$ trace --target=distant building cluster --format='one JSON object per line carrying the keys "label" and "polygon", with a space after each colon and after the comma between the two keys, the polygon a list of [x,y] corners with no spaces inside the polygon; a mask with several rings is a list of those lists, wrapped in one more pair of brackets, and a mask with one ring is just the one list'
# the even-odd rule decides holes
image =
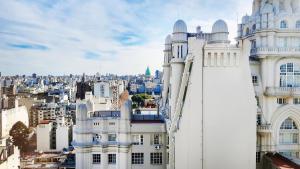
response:
{"label": "distant building cluster", "polygon": [[[1,76],[0,81],[1,135],[1,158],[0,168],[3,166],[13,169],[21,167],[25,169],[38,168],[75,168],[75,156],[80,157],[79,153],[75,152],[79,150],[78,143],[82,142],[79,138],[81,130],[86,130],[78,118],[78,105],[86,101],[93,102],[92,108],[97,112],[116,112],[116,116],[120,117],[122,102],[121,94],[125,91],[129,91],[129,93],[147,93],[160,98],[161,75],[157,70],[154,78],[151,74],[149,66],[144,74],[133,76],[118,76],[110,74],[104,75],[97,74],[93,76],[84,75],[52,76],[40,76],[34,73],[30,76]],[[9,135],[14,126],[18,122],[22,122],[29,130],[30,143],[35,147],[29,152],[23,152],[17,147],[13,145],[12,137]],[[144,121],[148,126],[152,123],[146,123],[152,121],[163,127],[163,121],[162,116],[158,116],[155,109],[146,109],[137,113],[145,112],[152,113],[152,115],[135,117],[134,123],[138,123]],[[164,130],[152,129],[151,132],[157,131],[159,135],[160,143],[165,139]],[[140,85],[145,87],[143,89],[137,87],[139,91],[129,89],[131,85]],[[115,128],[115,140],[119,140],[118,128]],[[100,120],[88,126],[100,126]],[[95,134],[102,137],[102,131],[98,130]],[[140,138],[146,141],[148,135],[146,134]],[[134,137],[138,140],[140,135],[138,131]],[[102,121],[119,125],[114,119],[112,122]],[[125,123],[130,126],[131,120]],[[126,137],[131,138],[131,133]],[[91,141],[95,142],[96,136]],[[89,140],[87,142],[83,144],[89,144]],[[115,160],[119,157],[115,155]],[[76,165],[83,165],[79,163]],[[129,116],[135,116],[130,114]]]}

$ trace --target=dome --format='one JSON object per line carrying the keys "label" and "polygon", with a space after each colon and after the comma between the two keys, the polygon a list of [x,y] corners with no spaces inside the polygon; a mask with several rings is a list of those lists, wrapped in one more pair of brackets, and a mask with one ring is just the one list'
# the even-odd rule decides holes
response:
{"label": "dome", "polygon": [[187,27],[184,21],[182,20],[177,20],[174,25],[173,29],[173,33],[186,33],[187,31]]}
{"label": "dome", "polygon": [[262,10],[262,14],[271,13],[273,12],[273,6],[271,4],[267,3],[268,4],[265,4]]}
{"label": "dome", "polygon": [[226,22],[222,20],[217,20],[214,24],[212,28],[212,33],[228,33],[228,28]]}
{"label": "dome", "polygon": [[242,21],[243,24],[247,23],[249,21],[250,17],[248,15],[244,15],[246,16],[243,16]]}
{"label": "dome", "polygon": [[165,44],[171,44],[172,42],[171,35],[168,35],[165,40]]}

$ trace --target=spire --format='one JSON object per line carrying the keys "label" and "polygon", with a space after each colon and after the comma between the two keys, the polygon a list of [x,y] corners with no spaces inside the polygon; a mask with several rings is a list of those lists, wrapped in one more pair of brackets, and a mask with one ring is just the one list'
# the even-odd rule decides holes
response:
{"label": "spire", "polygon": [[151,75],[151,73],[149,67],[148,65],[145,73],[145,76],[150,77]]}

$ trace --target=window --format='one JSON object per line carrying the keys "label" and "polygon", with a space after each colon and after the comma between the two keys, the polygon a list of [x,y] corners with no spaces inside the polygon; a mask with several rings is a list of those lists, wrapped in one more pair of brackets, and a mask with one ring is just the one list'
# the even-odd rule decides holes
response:
{"label": "window", "polygon": [[108,134],[108,141],[116,141],[116,134]]}
{"label": "window", "polygon": [[285,21],[281,21],[280,24],[280,28],[287,28],[287,22]]}
{"label": "window", "polygon": [[299,135],[298,132],[299,132],[295,122],[290,118],[287,118],[281,125],[279,135],[279,143],[282,144],[296,144],[298,143],[298,139]]}
{"label": "window", "polygon": [[252,30],[255,31],[256,29],[256,25],[255,23],[252,27]]}
{"label": "window", "polygon": [[93,165],[94,164],[100,164],[101,162],[101,154],[92,154]]}
{"label": "window", "polygon": [[293,101],[294,104],[300,104],[300,98],[294,98]]}
{"label": "window", "polygon": [[258,107],[260,105],[259,102],[259,97],[257,96],[255,96],[256,102]]}
{"label": "window", "polygon": [[250,33],[250,29],[248,28],[246,28],[246,35],[249,35]]}
{"label": "window", "polygon": [[143,145],[143,141],[144,141],[143,135],[134,134],[136,135],[132,135],[132,144],[135,145]]}
{"label": "window", "polygon": [[94,134],[92,139],[94,143],[95,142],[99,142],[101,140],[101,136],[97,134]]}
{"label": "window", "polygon": [[287,118],[281,125],[280,129],[297,129],[297,127],[295,123],[291,118]]}
{"label": "window", "polygon": [[253,75],[252,78],[252,82],[253,84],[257,84],[258,83],[258,79],[257,76]]}
{"label": "window", "polygon": [[286,99],[284,98],[277,98],[277,103],[280,104],[286,104]]}
{"label": "window", "polygon": [[183,46],[181,44],[181,58],[183,58],[183,52],[182,54],[183,50]]}
{"label": "window", "polygon": [[300,21],[299,19],[296,23],[296,28],[299,29],[300,27]]}
{"label": "window", "polygon": [[285,156],[294,157],[295,158],[299,158],[299,152],[278,152],[281,154]]}
{"label": "window", "polygon": [[160,134],[154,134],[153,137],[153,144],[156,145],[160,144],[160,136],[161,138]]}
{"label": "window", "polygon": [[257,116],[257,125],[261,125],[261,115],[259,113]]}
{"label": "window", "polygon": [[260,152],[256,152],[256,163],[260,163]]}
{"label": "window", "polygon": [[151,160],[150,158],[151,164],[155,164],[160,165],[162,164],[162,153],[158,152],[154,153],[152,153],[150,154]]}
{"label": "window", "polygon": [[116,164],[116,154],[108,154],[108,164]]}
{"label": "window", "polygon": [[144,164],[144,153],[132,153],[132,164]]}
{"label": "window", "polygon": [[293,63],[287,63],[280,66],[280,87],[300,87],[300,68],[297,64]]}

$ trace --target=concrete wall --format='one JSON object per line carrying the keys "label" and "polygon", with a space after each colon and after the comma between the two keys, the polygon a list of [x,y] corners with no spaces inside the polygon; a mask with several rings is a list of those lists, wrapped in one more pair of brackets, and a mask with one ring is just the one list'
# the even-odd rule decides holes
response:
{"label": "concrete wall", "polygon": [[50,140],[52,127],[52,123],[48,123],[50,124],[39,124],[37,127],[37,151],[50,151]]}

